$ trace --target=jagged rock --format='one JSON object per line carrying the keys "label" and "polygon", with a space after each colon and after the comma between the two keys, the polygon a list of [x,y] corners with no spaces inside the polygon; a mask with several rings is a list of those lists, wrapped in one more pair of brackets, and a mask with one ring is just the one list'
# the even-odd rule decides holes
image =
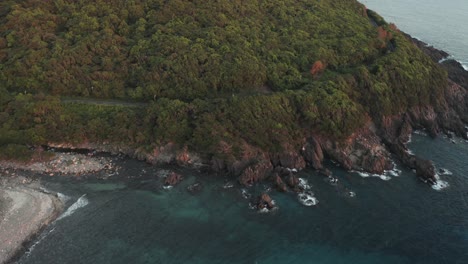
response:
{"label": "jagged rock", "polygon": [[276,172],[274,173],[278,173],[281,177],[283,177],[287,176],[293,173],[291,170],[291,169],[279,166],[277,166],[278,167],[275,167],[274,171]]}
{"label": "jagged rock", "polygon": [[266,160],[261,160],[256,163],[249,166],[245,169],[244,169],[242,173],[239,177],[238,179],[240,184],[247,186],[251,185],[256,182],[263,180],[269,176],[273,169],[271,162],[270,162]]}
{"label": "jagged rock", "polygon": [[175,172],[171,172],[165,179],[164,184],[167,186],[174,186],[183,180],[183,177],[179,174]]}
{"label": "jagged rock", "polygon": [[287,192],[288,190],[287,186],[286,185],[281,178],[276,172],[275,175],[273,177],[273,181],[277,189],[282,192]]}
{"label": "jagged rock", "polygon": [[291,174],[286,177],[286,182],[288,185],[289,186],[293,189],[298,189],[299,181],[299,180],[295,175]]}
{"label": "jagged rock", "polygon": [[195,183],[188,186],[187,189],[188,192],[193,195],[197,194],[201,192],[203,188],[203,185],[199,182],[195,182]]}
{"label": "jagged rock", "polygon": [[274,202],[268,194],[264,193],[257,197],[256,206],[257,209],[260,210],[266,209],[271,210],[277,207],[276,206],[274,203]]}
{"label": "jagged rock", "polygon": [[416,171],[417,176],[431,184],[436,184],[437,180],[435,176],[435,169],[431,161],[423,159],[416,157],[415,160],[414,164]]}
{"label": "jagged rock", "polygon": [[343,142],[333,142],[330,140],[326,140],[322,146],[323,151],[333,160],[339,163],[344,169],[349,170],[353,169],[358,170],[363,170],[372,173],[382,174],[384,170],[391,169],[393,165],[391,161],[390,154],[382,143],[380,137],[376,134],[373,122],[369,122],[367,126],[356,132]]}
{"label": "jagged rock", "polygon": [[410,119],[408,115],[405,115],[402,123],[400,127],[399,126],[398,140],[399,138],[400,142],[405,143],[409,141],[411,134],[413,130],[412,126],[409,119]]}
{"label": "jagged rock", "polygon": [[398,142],[399,143],[388,143],[388,144],[392,151],[401,162],[410,168],[416,170],[417,176],[431,184],[436,184],[435,170],[434,166],[431,161],[423,159],[409,153],[406,148],[402,143]]}
{"label": "jagged rock", "polygon": [[302,154],[306,162],[308,162],[314,169],[318,170],[323,168],[323,164],[322,164],[324,157],[322,149],[319,143],[314,137],[310,137],[307,141],[305,145],[302,150]]}
{"label": "jagged rock", "polygon": [[436,123],[437,118],[437,114],[433,107],[431,106],[427,106],[425,107],[414,107],[410,109],[409,114],[414,123],[420,124],[423,128],[425,128],[428,133],[431,137],[436,137],[440,132],[440,128],[437,122]]}
{"label": "jagged rock", "polygon": [[289,143],[287,143],[287,142],[282,144],[282,151],[279,153],[271,153],[269,158],[271,162],[274,167],[278,167],[279,166],[287,168],[294,168],[300,170],[306,167],[306,163],[304,159],[299,150],[300,149],[295,149],[295,147]]}

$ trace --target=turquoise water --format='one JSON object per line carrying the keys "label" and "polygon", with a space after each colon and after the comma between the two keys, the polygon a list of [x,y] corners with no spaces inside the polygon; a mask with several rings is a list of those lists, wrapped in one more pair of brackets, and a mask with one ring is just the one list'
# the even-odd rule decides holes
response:
{"label": "turquoise water", "polygon": [[[57,178],[43,178],[47,188],[61,192],[71,197],[70,205],[85,193],[88,204],[82,207],[48,227],[30,252],[20,259],[19,263],[240,263],[466,263],[468,254],[468,143],[461,141],[453,145],[448,139],[440,138],[435,140],[415,134],[411,147],[414,152],[434,160],[436,165],[447,169],[454,174],[440,176],[451,185],[442,191],[437,191],[419,181],[412,172],[400,167],[402,174],[387,181],[374,177],[364,178],[354,173],[348,173],[332,165],[334,174],[339,177],[338,185],[332,185],[314,171],[303,171],[298,175],[308,180],[319,202],[318,206],[306,207],[300,204],[293,193],[270,192],[280,209],[272,213],[262,214],[250,209],[239,187],[222,189],[226,179],[175,168],[186,177],[181,184],[170,190],[161,189],[161,179],[150,178],[156,169],[135,161],[121,161],[125,169],[116,180],[84,180]],[[196,181],[202,182],[203,190],[197,195],[188,194],[185,187]],[[254,196],[269,187],[262,184],[246,190]],[[348,197],[349,190],[356,192],[356,197]]]}
{"label": "turquoise water", "polygon": [[468,25],[468,1],[464,0],[446,0],[444,1],[436,0],[361,0],[359,1],[367,6],[367,7],[376,11],[380,14],[389,22],[395,23],[400,29],[421,40],[447,52],[463,64],[466,69],[468,69],[468,30],[466,25]]}

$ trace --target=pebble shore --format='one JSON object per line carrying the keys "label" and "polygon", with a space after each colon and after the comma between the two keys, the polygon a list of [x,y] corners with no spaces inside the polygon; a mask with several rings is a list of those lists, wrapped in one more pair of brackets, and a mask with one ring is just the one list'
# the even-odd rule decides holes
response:
{"label": "pebble shore", "polygon": [[54,157],[50,160],[45,162],[32,162],[0,161],[0,264],[6,263],[18,253],[25,250],[24,246],[24,242],[31,240],[46,226],[55,220],[63,212],[64,204],[58,197],[58,195],[47,191],[42,187],[39,180],[32,177],[24,177],[25,172],[30,172],[43,174],[51,176],[62,175],[76,176],[103,171],[110,172],[117,170],[111,159],[104,157],[98,157],[90,155],[71,153],[55,153]]}

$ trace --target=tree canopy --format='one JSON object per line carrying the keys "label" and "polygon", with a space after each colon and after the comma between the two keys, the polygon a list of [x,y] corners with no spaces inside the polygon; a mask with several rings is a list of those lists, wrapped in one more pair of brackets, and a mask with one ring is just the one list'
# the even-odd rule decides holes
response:
{"label": "tree canopy", "polygon": [[[285,140],[293,143],[311,131],[337,138],[345,138],[369,118],[378,119],[385,115],[397,114],[417,105],[437,104],[437,99],[446,83],[445,73],[400,34],[397,28],[388,24],[377,14],[354,0],[202,0],[93,0],[53,0],[4,0],[0,4],[0,122],[0,144],[42,144],[52,141],[73,141],[118,142],[136,146],[147,146],[171,141],[216,155],[218,143],[243,141],[271,151],[278,151]],[[135,100],[147,103],[147,107],[131,108],[123,106],[94,106],[63,102],[60,98],[69,97]]]}

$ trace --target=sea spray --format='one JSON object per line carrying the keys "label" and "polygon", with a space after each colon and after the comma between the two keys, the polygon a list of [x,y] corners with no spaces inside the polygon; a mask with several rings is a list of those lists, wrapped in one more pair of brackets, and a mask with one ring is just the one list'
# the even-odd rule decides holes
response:
{"label": "sea spray", "polygon": [[439,173],[435,175],[436,181],[434,185],[432,185],[432,189],[437,190],[435,191],[440,191],[449,187],[450,186],[448,182],[440,179]]}
{"label": "sea spray", "polygon": [[57,220],[60,220],[73,214],[76,210],[85,206],[89,204],[89,202],[87,198],[86,199],[86,194],[83,194],[80,198],[67,209]]}

